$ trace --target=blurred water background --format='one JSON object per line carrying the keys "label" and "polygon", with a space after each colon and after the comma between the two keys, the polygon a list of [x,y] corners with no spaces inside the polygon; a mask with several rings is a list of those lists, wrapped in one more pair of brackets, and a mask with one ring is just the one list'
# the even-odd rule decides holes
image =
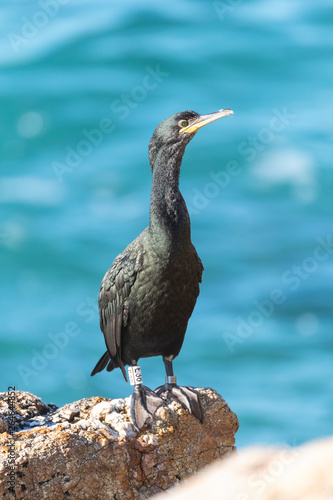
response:
{"label": "blurred water background", "polygon": [[[125,383],[119,370],[90,377],[90,372],[105,349],[98,318],[97,297],[101,279],[117,254],[147,226],[151,176],[147,155],[148,143],[156,124],[173,113],[190,108],[203,114],[230,106],[235,114],[200,130],[187,149],[182,166],[181,187],[192,217],[192,238],[205,267],[200,297],[188,328],[184,346],[174,365],[180,385],[212,386],[222,394],[241,421],[236,443],[240,446],[256,442],[282,442],[296,444],[332,433],[333,413],[332,309],[333,249],[332,206],[333,6],[323,0],[317,2],[260,0],[190,1],[175,2],[88,0],[1,1],[0,78],[1,177],[0,182],[1,342],[0,391],[12,384],[59,405],[95,395],[115,398],[130,395],[131,387]],[[141,361],[145,384],[155,389],[164,379],[164,367],[160,357]]]}

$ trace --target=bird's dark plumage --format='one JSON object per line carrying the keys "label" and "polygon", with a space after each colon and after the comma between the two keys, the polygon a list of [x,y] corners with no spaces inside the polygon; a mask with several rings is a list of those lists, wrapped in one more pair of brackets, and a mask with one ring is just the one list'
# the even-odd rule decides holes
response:
{"label": "bird's dark plumage", "polygon": [[115,260],[103,278],[99,295],[100,326],[103,333],[107,350],[94,368],[92,375],[106,368],[109,372],[117,367],[121,368],[126,381],[125,365],[136,365],[140,357],[163,356],[168,373],[172,375],[172,361],[178,354],[182,345],[188,322],[198,297],[203,267],[191,240],[190,221],[185,202],[179,190],[179,178],[181,161],[187,144],[194,136],[197,129],[213,120],[231,113],[229,109],[217,113],[201,116],[192,111],[178,113],[160,123],[154,132],[149,145],[149,158],[153,175],[149,225]]}

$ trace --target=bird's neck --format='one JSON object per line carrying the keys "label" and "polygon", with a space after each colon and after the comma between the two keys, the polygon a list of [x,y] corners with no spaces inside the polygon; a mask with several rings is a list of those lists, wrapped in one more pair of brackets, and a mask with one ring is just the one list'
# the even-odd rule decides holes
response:
{"label": "bird's neck", "polygon": [[177,243],[181,244],[185,239],[190,240],[190,221],[189,216],[185,202],[179,190],[179,182],[180,168],[185,147],[179,149],[179,144],[172,147],[161,148],[156,157],[153,168],[153,178],[150,207],[150,222],[149,226],[152,233],[164,239],[164,244],[170,243],[172,246]]}

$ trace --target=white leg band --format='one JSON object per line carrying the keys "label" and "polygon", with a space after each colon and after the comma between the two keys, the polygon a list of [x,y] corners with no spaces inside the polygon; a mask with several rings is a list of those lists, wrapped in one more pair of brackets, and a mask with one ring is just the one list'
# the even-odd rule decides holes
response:
{"label": "white leg band", "polygon": [[128,368],[129,380],[131,385],[137,385],[142,384],[142,377],[141,370],[140,366],[136,365],[137,366],[129,366]]}

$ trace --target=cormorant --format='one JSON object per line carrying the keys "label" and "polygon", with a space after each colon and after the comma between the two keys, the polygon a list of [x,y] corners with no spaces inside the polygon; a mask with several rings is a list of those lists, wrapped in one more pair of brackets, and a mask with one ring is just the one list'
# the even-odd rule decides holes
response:
{"label": "cormorant", "polygon": [[[190,220],[186,205],[179,189],[180,166],[186,145],[191,141],[199,128],[233,112],[229,108],[205,115],[200,115],[193,111],[186,111],[175,114],[160,123],[155,130],[149,144],[149,158],[153,176],[151,196],[149,225],[115,260],[103,278],[98,299],[101,329],[104,335],[107,350],[96,365],[91,376],[106,368],[108,372],[119,366],[127,382],[125,365],[129,365],[130,380],[134,388],[131,403],[131,416],[135,426],[140,429],[162,403],[164,397],[177,401],[202,422],[203,418],[199,395],[193,388],[177,386],[172,363],[181,350],[188,322],[197,300],[203,269],[203,265],[191,241]],[[166,372],[166,384],[153,391],[142,385],[141,371],[137,364],[140,357],[163,356]]]}

